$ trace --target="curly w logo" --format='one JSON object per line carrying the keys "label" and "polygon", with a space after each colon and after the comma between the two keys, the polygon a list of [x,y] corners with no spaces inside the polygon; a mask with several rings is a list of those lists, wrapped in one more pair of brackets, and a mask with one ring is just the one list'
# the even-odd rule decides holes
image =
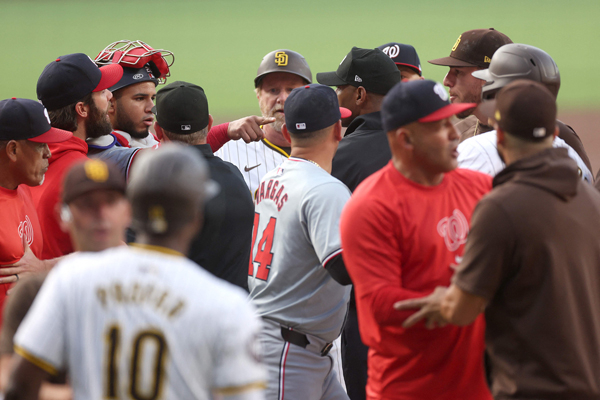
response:
{"label": "curly w logo", "polygon": [[443,237],[447,248],[452,252],[457,250],[460,246],[466,242],[469,230],[469,226],[466,218],[460,210],[455,209],[450,217],[446,217],[439,221],[437,228],[439,235]]}

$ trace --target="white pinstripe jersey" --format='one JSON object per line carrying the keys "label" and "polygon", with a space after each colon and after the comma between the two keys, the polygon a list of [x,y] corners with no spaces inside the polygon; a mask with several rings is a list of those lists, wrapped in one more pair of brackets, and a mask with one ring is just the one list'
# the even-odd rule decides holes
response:
{"label": "white pinstripe jersey", "polygon": [[216,156],[237,166],[241,173],[253,196],[261,180],[265,174],[279,166],[290,155],[265,139],[258,142],[253,142],[246,144],[243,140],[229,141],[215,153]]}
{"label": "white pinstripe jersey", "polygon": [[[458,150],[459,154],[458,159],[459,168],[465,168],[482,172],[494,176],[504,169],[505,165],[498,154],[496,141],[497,137],[495,129],[467,139],[458,145]],[[589,183],[593,183],[593,176],[583,161],[574,149],[569,146],[566,142],[558,137],[556,137],[553,143],[553,147],[558,148],[567,148],[569,157],[575,160],[580,170],[582,179]]]}
{"label": "white pinstripe jersey", "polygon": [[274,320],[281,324],[318,337],[330,342],[339,336],[345,316],[350,293],[350,286],[343,286],[333,280],[324,267],[333,257],[341,253],[339,222],[341,212],[351,193],[345,185],[315,164],[299,158],[291,157],[279,166],[265,175],[257,192],[249,280],[250,297],[260,316]]}
{"label": "white pinstripe jersey", "polygon": [[262,385],[267,378],[260,362],[260,346],[256,340],[262,326],[242,290],[213,276],[182,256],[161,252],[124,246],[99,253],[81,253],[70,256],[55,267],[46,280],[15,337],[15,352],[49,372],[66,368],[76,399],[130,398],[137,399],[212,399],[211,390],[228,394],[235,390],[248,390]]}

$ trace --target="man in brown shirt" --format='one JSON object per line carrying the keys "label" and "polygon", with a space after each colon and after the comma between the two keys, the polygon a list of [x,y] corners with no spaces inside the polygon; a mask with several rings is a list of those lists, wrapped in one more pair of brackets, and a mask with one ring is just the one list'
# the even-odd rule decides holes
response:
{"label": "man in brown shirt", "polygon": [[494,178],[494,190],[478,204],[473,215],[472,226],[462,262],[449,288],[438,287],[430,297],[397,303],[396,309],[422,308],[404,323],[407,327],[426,317],[430,324],[469,324],[484,310],[487,324],[486,343],[492,366],[492,391],[496,399],[600,399],[600,241],[600,194],[591,186],[580,181],[574,161],[568,158],[565,149],[552,149],[552,138],[557,135],[555,99],[547,88],[536,82],[517,80],[499,91],[495,102],[481,108],[485,115],[494,116],[498,147],[508,166]]}

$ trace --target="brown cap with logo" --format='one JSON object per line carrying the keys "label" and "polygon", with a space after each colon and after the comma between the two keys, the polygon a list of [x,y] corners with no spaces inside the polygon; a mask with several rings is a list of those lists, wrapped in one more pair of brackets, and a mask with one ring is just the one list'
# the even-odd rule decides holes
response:
{"label": "brown cap with logo", "polygon": [[492,57],[497,49],[506,44],[513,43],[510,38],[493,28],[487,29],[479,29],[467,31],[461,34],[453,46],[449,57],[431,60],[427,61],[432,64],[453,67],[471,67],[488,68]]}
{"label": "brown cap with logo", "polygon": [[500,129],[505,132],[530,141],[538,141],[551,135],[555,132],[557,110],[555,96],[543,85],[535,81],[520,79],[507,85],[498,92],[494,100],[483,102],[480,106],[480,111],[486,116],[496,121]]}
{"label": "brown cap with logo", "polygon": [[114,190],[119,192],[125,194],[126,184],[122,173],[113,165],[97,159],[90,159],[83,162],[78,163],[71,167],[64,179],[62,195],[63,203],[68,204],[80,196],[89,192],[96,190]]}

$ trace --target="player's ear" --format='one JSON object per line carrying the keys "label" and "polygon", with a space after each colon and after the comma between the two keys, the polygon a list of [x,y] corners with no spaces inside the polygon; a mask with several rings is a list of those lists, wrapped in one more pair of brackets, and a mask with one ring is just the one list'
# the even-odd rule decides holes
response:
{"label": "player's ear", "polygon": [[20,144],[18,142],[14,140],[9,140],[4,149],[1,150],[7,153],[6,154],[10,161],[15,162],[17,159],[17,152],[18,152],[17,148]]}
{"label": "player's ear", "polygon": [[334,137],[337,142],[341,141],[343,137],[342,133],[342,129],[341,120],[337,120],[339,121],[334,125]]}
{"label": "player's ear", "polygon": [[75,106],[75,110],[79,117],[85,118],[88,116],[89,112],[89,106],[85,105],[84,102],[77,102]]}
{"label": "player's ear", "polygon": [[112,115],[116,114],[116,103],[117,101],[115,96],[114,95],[109,99],[108,112],[106,112],[110,115]]}
{"label": "player's ear", "polygon": [[165,142],[169,141],[162,129],[156,120],[154,123],[154,129],[157,137],[161,142]]}
{"label": "player's ear", "polygon": [[553,134],[553,138],[556,138],[559,134],[559,128],[557,124],[555,127],[555,129]]}
{"label": "player's ear", "polygon": [[402,147],[412,150],[414,148],[413,143],[413,141],[412,132],[402,127],[396,130],[396,133],[398,140]]}
{"label": "player's ear", "polygon": [[213,124],[214,120],[212,116],[212,115],[209,114],[209,121],[207,127],[208,127],[207,132],[210,132],[211,129]]}
{"label": "player's ear", "polygon": [[286,124],[284,123],[282,127],[282,132],[283,136],[287,142],[291,143],[291,137],[287,128]]}
{"label": "player's ear", "polygon": [[361,86],[359,86],[355,91],[355,99],[356,105],[360,106],[361,105],[366,102],[367,98],[367,93],[365,88]]}

